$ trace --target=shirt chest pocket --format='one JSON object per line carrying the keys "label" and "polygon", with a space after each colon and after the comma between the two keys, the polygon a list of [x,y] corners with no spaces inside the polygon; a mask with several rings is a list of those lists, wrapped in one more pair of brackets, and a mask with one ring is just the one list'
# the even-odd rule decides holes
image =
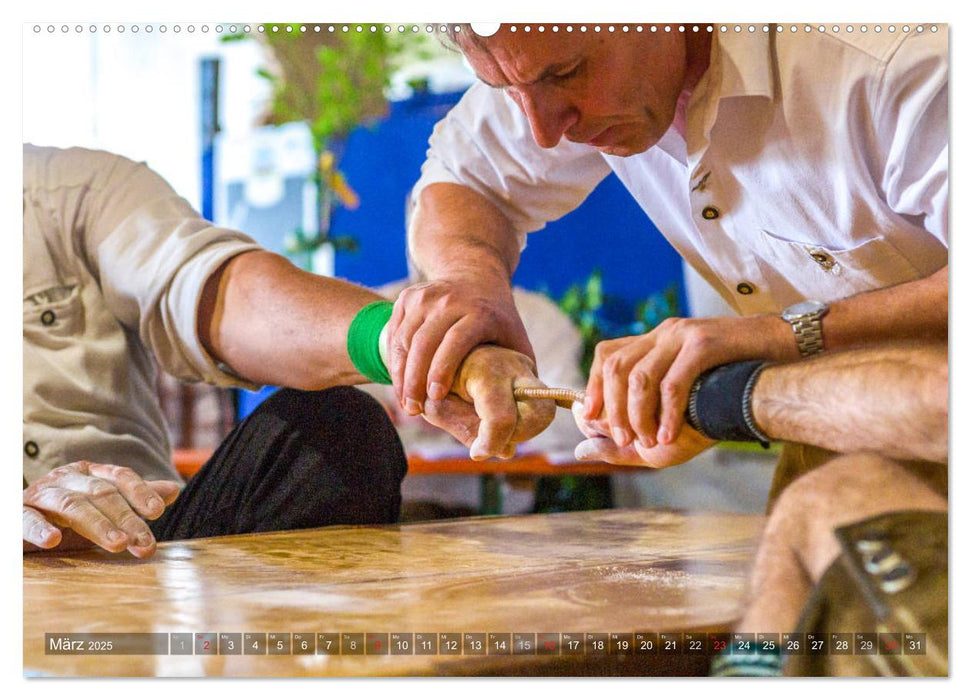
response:
{"label": "shirt chest pocket", "polygon": [[23,329],[25,338],[42,345],[56,344],[57,339],[67,339],[82,334],[84,327],[84,312],[81,296],[81,286],[75,283],[58,283],[25,297],[23,309]]}
{"label": "shirt chest pocket", "polygon": [[24,206],[23,328],[24,338],[45,347],[58,345],[57,338],[66,339],[83,333],[85,321],[79,270],[62,233],[63,228],[53,213],[25,193]]}
{"label": "shirt chest pocket", "polygon": [[920,272],[881,235],[846,248],[785,239],[763,229],[759,235],[757,253],[767,275],[779,275],[805,298],[832,301],[849,295],[915,280],[921,277]]}

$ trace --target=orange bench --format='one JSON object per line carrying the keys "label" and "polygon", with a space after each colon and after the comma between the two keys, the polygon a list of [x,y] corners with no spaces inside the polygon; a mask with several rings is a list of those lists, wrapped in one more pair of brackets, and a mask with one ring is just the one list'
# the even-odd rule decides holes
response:
{"label": "orange bench", "polygon": [[[572,462],[557,464],[549,462],[544,456],[537,454],[527,454],[508,460],[490,460],[477,462],[466,458],[426,459],[413,455],[408,458],[410,475],[434,474],[507,475],[558,476],[572,475],[583,476],[605,475],[622,472],[643,470],[644,468],[613,465],[601,462]],[[181,448],[174,451],[174,464],[178,472],[185,478],[190,478],[202,467],[212,454],[212,449],[194,448]]]}

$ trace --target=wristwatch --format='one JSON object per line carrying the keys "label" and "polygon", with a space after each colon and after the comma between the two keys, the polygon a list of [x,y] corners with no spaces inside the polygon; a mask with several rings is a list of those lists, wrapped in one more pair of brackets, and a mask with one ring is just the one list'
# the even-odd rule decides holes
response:
{"label": "wristwatch", "polygon": [[805,301],[793,305],[784,310],[781,315],[784,320],[790,323],[794,331],[797,345],[801,356],[806,357],[822,352],[824,348],[822,333],[821,319],[828,312],[829,308],[825,303],[818,301]]}

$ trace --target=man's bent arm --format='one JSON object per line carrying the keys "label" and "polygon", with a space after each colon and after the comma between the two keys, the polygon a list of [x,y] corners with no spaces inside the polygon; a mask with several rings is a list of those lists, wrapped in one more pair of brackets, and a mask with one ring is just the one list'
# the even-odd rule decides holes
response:
{"label": "man's bent arm", "polygon": [[928,277],[910,282],[856,295],[830,305],[831,310],[822,320],[824,345],[828,350],[870,343],[884,343],[902,340],[946,341],[948,336],[948,267],[946,266]]}
{"label": "man's bent arm", "polygon": [[[948,265],[928,277],[859,294],[829,303],[830,311],[822,318],[822,333],[824,346],[828,351],[869,344],[911,340],[934,342],[946,341],[948,334]],[[762,356],[779,361],[799,358],[798,348],[791,326],[776,315],[742,317],[750,320],[754,326],[762,319],[771,325],[763,330],[770,334],[765,338],[775,337],[774,347]]]}
{"label": "man's bent arm", "polygon": [[533,352],[512,297],[511,277],[519,259],[519,243],[513,225],[487,198],[464,186],[451,183],[434,183],[422,189],[411,231],[410,249],[413,260],[426,281],[405,289],[398,298],[389,325],[389,369],[398,400],[406,411],[412,414],[421,413],[426,397],[436,400],[443,399],[452,383],[461,362],[473,348],[484,343],[496,344],[533,357]]}
{"label": "man's bent arm", "polygon": [[[792,327],[776,313],[736,317],[670,319],[642,338],[599,345],[586,392],[589,400],[586,416],[590,420],[605,408],[612,429],[625,439],[615,438],[622,447],[637,438],[649,446],[674,442],[680,432],[692,382],[704,371],[719,364],[748,359],[763,359],[781,362],[799,359],[800,355]],[[948,298],[948,270],[946,266],[926,278],[864,293],[829,303],[830,311],[822,319],[823,344],[828,351],[903,341],[943,342],[947,340]],[[627,403],[628,388],[635,401]]]}
{"label": "man's bent arm", "polygon": [[432,183],[421,191],[409,234],[409,254],[422,278],[428,280],[473,277],[501,282],[508,286],[519,260],[520,246],[512,224],[488,199],[468,187],[451,183]]}
{"label": "man's bent arm", "polygon": [[900,345],[829,353],[809,360],[769,367],[761,373],[751,396],[754,421],[772,438],[814,445],[840,452],[873,451],[892,458],[946,462],[948,438],[948,375],[947,350],[945,345],[919,346]]}
{"label": "man's bent arm", "polygon": [[[209,354],[241,376],[254,382],[317,390],[340,384],[358,384],[370,381],[356,370],[346,351],[349,326],[362,307],[382,298],[366,289],[335,279],[318,276],[299,270],[283,257],[264,251],[248,251],[233,258],[212,275],[205,286],[198,322],[200,337]],[[540,386],[532,359],[492,345],[462,360],[461,369],[450,389],[462,399],[435,406],[435,415],[426,417],[470,446],[475,441],[474,457],[509,456],[515,444],[535,436],[549,424],[555,411],[552,402],[530,402],[545,405],[517,404],[512,393],[513,386]]]}
{"label": "man's bent arm", "polygon": [[347,332],[353,319],[363,306],[382,298],[371,291],[337,279],[314,275],[297,268],[283,257],[266,251],[249,251],[233,257],[208,279],[200,302],[197,326],[203,345],[216,360],[228,365],[234,373],[253,382],[312,390],[343,384],[360,384],[368,381],[354,367],[347,353]]}

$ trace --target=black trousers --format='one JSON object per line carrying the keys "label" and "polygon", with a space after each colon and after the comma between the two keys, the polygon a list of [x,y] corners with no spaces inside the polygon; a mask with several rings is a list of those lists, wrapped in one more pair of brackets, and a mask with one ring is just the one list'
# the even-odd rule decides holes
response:
{"label": "black trousers", "polygon": [[408,466],[398,435],[381,405],[368,395],[352,387],[337,387],[313,393],[281,388],[235,428],[160,519],[149,524],[158,541],[348,524],[380,524],[398,521],[401,502],[400,486]]}

